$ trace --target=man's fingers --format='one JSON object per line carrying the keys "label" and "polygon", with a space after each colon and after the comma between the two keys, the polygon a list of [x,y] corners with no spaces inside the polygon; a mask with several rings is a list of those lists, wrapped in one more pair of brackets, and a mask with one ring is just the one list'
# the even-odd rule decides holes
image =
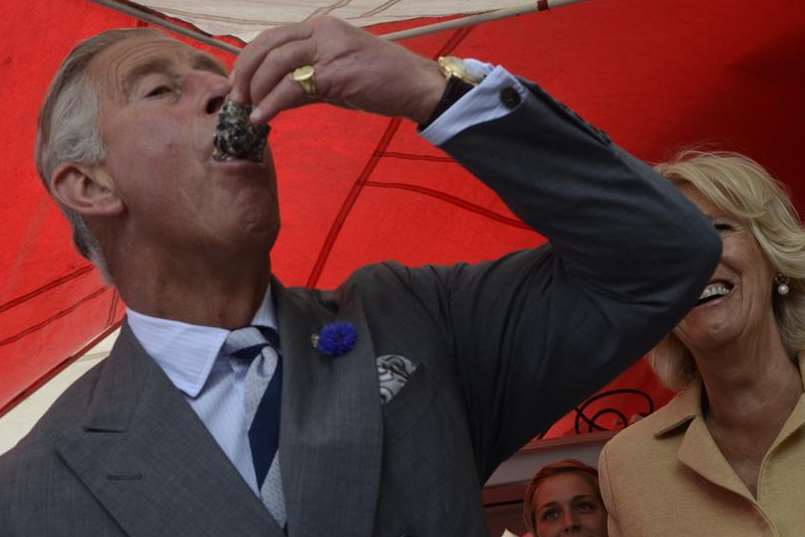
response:
{"label": "man's fingers", "polygon": [[255,124],[259,124],[267,122],[277,115],[280,111],[301,106],[310,103],[311,99],[297,82],[292,79],[289,73],[277,84],[273,88],[254,108],[250,117],[251,122]]}
{"label": "man's fingers", "polygon": [[293,41],[308,39],[312,34],[312,29],[304,24],[297,24],[264,31],[240,52],[232,71],[232,80],[233,86],[232,99],[238,102],[251,102],[249,93],[252,77],[269,53],[275,49]]}
{"label": "man's fingers", "polygon": [[313,63],[315,50],[313,39],[292,41],[270,51],[265,57],[252,76],[249,88],[249,96],[252,103],[260,103],[273,89],[277,85],[295,69],[301,66]]}

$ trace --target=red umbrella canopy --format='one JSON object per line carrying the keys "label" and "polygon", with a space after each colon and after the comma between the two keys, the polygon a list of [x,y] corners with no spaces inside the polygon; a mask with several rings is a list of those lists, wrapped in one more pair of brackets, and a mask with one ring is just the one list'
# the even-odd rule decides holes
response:
{"label": "red umbrella canopy", "polygon": [[[402,44],[430,57],[446,54],[484,59],[537,82],[638,157],[651,161],[663,160],[684,146],[735,150],[755,158],[790,186],[796,202],[805,194],[800,172],[798,126],[805,117],[805,7],[800,0],[772,0],[765,2],[666,0],[594,0],[560,9],[407,40]],[[285,284],[334,287],[361,264],[393,258],[412,265],[484,260],[544,241],[517,221],[496,196],[416,134],[414,124],[318,105],[282,114],[272,124],[271,142],[278,172],[283,224],[280,239],[271,255],[272,269]],[[31,0],[0,6],[0,27],[4,41],[0,58],[0,74],[5,92],[0,123],[5,134],[2,149],[2,179],[8,194],[0,206],[0,406],[4,410],[120,321],[123,307],[113,290],[103,287],[96,272],[71,249],[68,227],[37,178],[32,159],[36,114],[49,81],[62,58],[77,41],[108,28],[138,26],[138,21],[83,0]],[[617,398],[604,397],[588,404],[581,419],[571,416],[553,428],[552,435],[596,425],[609,428],[635,412],[646,413],[669,397],[642,363],[606,388],[631,389]],[[375,26],[370,30],[379,34],[424,22],[418,21]],[[214,52],[229,63],[233,58]]]}

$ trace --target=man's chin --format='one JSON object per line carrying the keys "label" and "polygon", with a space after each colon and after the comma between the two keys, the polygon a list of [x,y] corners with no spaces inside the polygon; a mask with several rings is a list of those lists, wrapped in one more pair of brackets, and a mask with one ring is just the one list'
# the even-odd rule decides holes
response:
{"label": "man's chin", "polygon": [[249,160],[219,160],[210,159],[211,168],[217,172],[225,175],[236,176],[254,176],[255,174],[264,175],[273,171],[265,161],[261,162],[257,162]]}
{"label": "man's chin", "polygon": [[230,235],[233,243],[240,243],[245,247],[249,247],[254,250],[267,251],[272,247],[276,241],[279,230],[279,224],[275,215],[267,214],[251,214],[242,219],[236,229],[231,230]]}

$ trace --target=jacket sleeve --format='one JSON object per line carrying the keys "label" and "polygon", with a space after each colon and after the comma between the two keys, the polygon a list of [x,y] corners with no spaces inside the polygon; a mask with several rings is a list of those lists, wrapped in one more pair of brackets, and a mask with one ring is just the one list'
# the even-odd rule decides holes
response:
{"label": "jacket sleeve", "polygon": [[469,126],[445,142],[441,148],[496,192],[525,223],[549,239],[549,246],[515,253],[488,263],[411,270],[404,276],[443,326],[451,346],[454,375],[465,400],[479,474],[485,480],[499,463],[654,346],[695,302],[720,257],[720,241],[711,224],[667,180],[614,144],[602,131],[590,126],[535,85],[525,84],[512,77],[511,84],[523,98],[518,105],[504,86],[500,96],[513,107],[509,114]]}

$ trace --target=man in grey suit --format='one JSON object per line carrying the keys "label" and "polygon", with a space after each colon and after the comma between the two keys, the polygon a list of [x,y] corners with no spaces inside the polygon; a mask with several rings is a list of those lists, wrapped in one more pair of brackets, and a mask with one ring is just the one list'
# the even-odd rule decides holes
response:
{"label": "man in grey suit", "polygon": [[[40,119],[37,161],[47,188],[71,220],[79,249],[102,268],[128,305],[127,319],[110,357],[71,387],[19,445],[0,460],[0,536],[273,536],[485,536],[479,489],[500,462],[654,345],[694,303],[719,258],[720,243],[711,226],[672,186],[534,85],[515,78],[502,68],[456,59],[434,62],[326,17],[263,33],[241,54],[229,79],[214,60],[162,35],[142,31],[105,33],[75,50],[56,77]],[[270,275],[269,252],[279,230],[275,177],[269,151],[261,162],[212,160],[212,135],[224,97],[254,105],[253,122],[263,123],[285,109],[316,101],[409,118],[420,125],[422,133],[498,193],[522,220],[549,238],[550,245],[477,265],[407,267],[389,262],[360,269],[335,291],[288,289]],[[279,342],[262,348],[282,387],[276,423],[279,445],[263,483],[274,483],[270,501],[261,487],[244,402],[250,398],[242,364],[227,349],[233,333],[250,325],[277,329]],[[312,347],[311,337],[334,325],[344,329],[342,348]]]}

